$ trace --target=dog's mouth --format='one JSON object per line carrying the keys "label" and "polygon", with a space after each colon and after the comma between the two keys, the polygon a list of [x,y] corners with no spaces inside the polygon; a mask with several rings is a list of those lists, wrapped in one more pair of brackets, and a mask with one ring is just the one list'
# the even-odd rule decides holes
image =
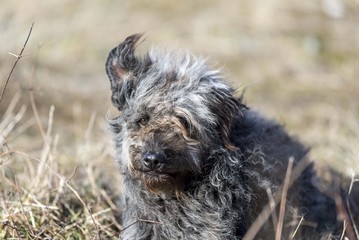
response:
{"label": "dog's mouth", "polygon": [[156,182],[160,183],[169,181],[174,177],[170,175],[170,174],[154,172],[146,172],[141,174],[143,174],[143,180],[146,182]]}
{"label": "dog's mouth", "polygon": [[147,172],[142,172],[142,179],[146,184],[147,185],[159,185],[166,184],[166,182],[171,182],[171,180],[175,178],[175,175],[171,174],[164,173],[155,171],[149,171]]}
{"label": "dog's mouth", "polygon": [[184,180],[181,175],[182,174],[172,174],[153,171],[148,171],[150,172],[141,172],[141,181],[144,185],[146,188],[155,193],[164,193],[172,195],[172,194],[179,195],[177,194],[183,190]]}

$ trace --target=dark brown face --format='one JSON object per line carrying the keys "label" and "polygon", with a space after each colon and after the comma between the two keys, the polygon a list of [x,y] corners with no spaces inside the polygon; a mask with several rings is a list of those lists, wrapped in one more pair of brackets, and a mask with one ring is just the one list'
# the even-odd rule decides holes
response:
{"label": "dark brown face", "polygon": [[157,116],[153,119],[148,115],[143,115],[132,121],[128,120],[127,124],[128,132],[128,152],[129,160],[128,165],[131,175],[142,182],[144,186],[154,192],[161,192],[178,194],[184,187],[188,179],[192,176],[201,171],[200,160],[202,153],[199,142],[193,138],[188,130],[187,124],[184,120],[174,116]]}

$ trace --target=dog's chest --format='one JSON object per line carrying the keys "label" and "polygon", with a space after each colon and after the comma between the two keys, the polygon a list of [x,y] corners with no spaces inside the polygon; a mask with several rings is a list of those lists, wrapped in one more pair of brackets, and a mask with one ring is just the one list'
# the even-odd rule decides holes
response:
{"label": "dog's chest", "polygon": [[192,197],[191,199],[180,200],[176,199],[162,199],[160,198],[155,201],[148,202],[146,209],[147,210],[137,217],[143,220],[150,220],[142,222],[140,228],[146,227],[151,229],[148,231],[152,233],[152,239],[230,239],[236,234],[230,230],[235,229],[234,222],[221,210],[219,206],[208,206],[199,200]]}

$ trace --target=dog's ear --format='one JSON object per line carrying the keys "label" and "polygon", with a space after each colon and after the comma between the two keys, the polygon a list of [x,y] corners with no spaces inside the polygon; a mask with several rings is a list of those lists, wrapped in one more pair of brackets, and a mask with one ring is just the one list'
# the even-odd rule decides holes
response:
{"label": "dog's ear", "polygon": [[135,88],[137,80],[137,73],[141,68],[141,60],[136,57],[134,53],[142,34],[135,34],[126,38],[126,39],[110,52],[106,62],[106,71],[111,83],[112,97],[112,103],[117,109],[122,110],[126,102]]}
{"label": "dog's ear", "polygon": [[241,111],[247,107],[233,96],[231,89],[216,89],[215,91],[211,92],[212,96],[211,106],[211,110],[217,117],[217,129],[224,146],[230,150],[236,150],[236,148],[231,141],[231,134],[234,123],[241,115]]}

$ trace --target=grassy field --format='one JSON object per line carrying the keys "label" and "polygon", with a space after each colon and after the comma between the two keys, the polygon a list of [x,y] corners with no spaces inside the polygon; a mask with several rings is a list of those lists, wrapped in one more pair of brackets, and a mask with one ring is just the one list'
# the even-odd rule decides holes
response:
{"label": "grassy field", "polygon": [[0,2],[0,89],[1,91],[16,59],[13,55],[19,54],[33,21],[34,27],[24,53],[11,77],[0,106],[0,239],[108,239],[117,237],[121,228],[116,219],[120,211],[115,204],[115,199],[120,193],[118,172],[112,157],[113,153],[110,136],[105,120],[107,115],[116,115],[110,104],[110,86],[103,68],[108,52],[128,35],[143,31],[147,39],[139,50],[144,51],[152,45],[188,49],[198,55],[208,57],[215,67],[222,68],[225,76],[241,92],[244,88],[247,105],[284,124],[290,133],[299,137],[304,143],[312,148],[311,155],[316,161],[319,173],[327,180],[331,180],[330,168],[347,177],[359,174],[359,31],[357,25],[359,21],[359,5],[357,1],[342,0],[302,1],[271,0],[258,2],[230,0],[224,1],[206,0],[194,1],[186,0],[179,3],[161,0],[122,1],[104,0],[91,1],[79,0],[25,1],[14,0]]}

